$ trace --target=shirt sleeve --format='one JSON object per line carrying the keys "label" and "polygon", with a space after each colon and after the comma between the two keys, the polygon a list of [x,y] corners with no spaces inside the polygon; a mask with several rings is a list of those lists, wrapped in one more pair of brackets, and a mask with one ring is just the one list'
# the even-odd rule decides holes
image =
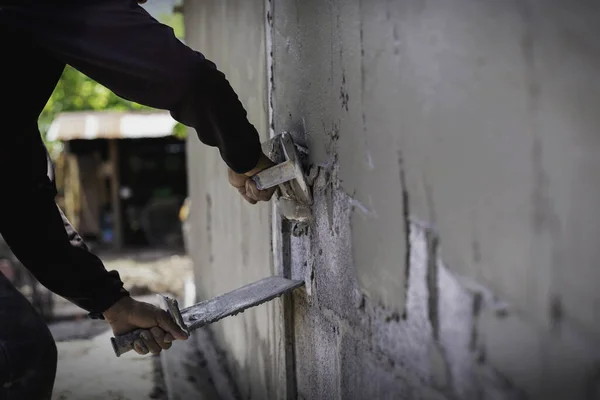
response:
{"label": "shirt sleeve", "polygon": [[255,168],[262,152],[259,135],[257,131],[247,118],[247,113],[235,92],[223,73],[217,69],[216,65],[203,57],[202,61],[197,64],[197,77],[191,89],[179,104],[171,110],[172,117],[185,125],[195,128],[199,138],[204,144],[218,148],[222,158],[231,169],[238,173],[245,173]]}
{"label": "shirt sleeve", "polygon": [[125,289],[117,271],[107,271],[99,258],[92,253],[56,204],[52,196],[45,194],[30,197],[24,201],[3,204],[0,217],[0,231],[5,241],[22,264],[47,288],[93,314],[97,315],[103,312],[121,298],[130,295]]}

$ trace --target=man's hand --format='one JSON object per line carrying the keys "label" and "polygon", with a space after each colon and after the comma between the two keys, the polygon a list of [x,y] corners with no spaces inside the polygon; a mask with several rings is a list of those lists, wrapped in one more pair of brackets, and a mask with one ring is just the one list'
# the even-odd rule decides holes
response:
{"label": "man's hand", "polygon": [[169,349],[175,339],[180,340],[186,340],[188,336],[183,332],[165,311],[150,304],[134,300],[130,297],[124,297],[103,313],[104,318],[110,325],[115,335],[123,334],[139,328],[147,329],[141,336],[141,340],[134,342],[134,348],[137,353],[143,355],[149,352],[153,354],[158,354],[164,349]]}
{"label": "man's hand", "polygon": [[275,192],[276,191],[276,187],[264,190],[258,190],[254,181],[250,178],[263,170],[271,167],[275,165],[269,158],[262,154],[257,165],[254,169],[244,174],[239,174],[230,169],[229,168],[228,176],[230,184],[237,189],[244,199],[251,204],[255,204],[259,201],[269,201]]}

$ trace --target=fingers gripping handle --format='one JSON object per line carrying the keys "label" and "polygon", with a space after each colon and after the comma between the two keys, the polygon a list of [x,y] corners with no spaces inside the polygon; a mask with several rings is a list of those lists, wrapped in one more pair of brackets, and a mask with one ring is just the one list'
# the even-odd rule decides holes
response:
{"label": "fingers gripping handle", "polygon": [[129,351],[134,349],[134,342],[140,338],[141,333],[145,331],[144,329],[138,329],[121,335],[117,335],[111,338],[111,342],[114,351],[117,357]]}
{"label": "fingers gripping handle", "polygon": [[263,190],[271,188],[289,181],[297,177],[297,173],[295,165],[292,161],[289,160],[262,171],[251,178],[256,184],[259,190]]}

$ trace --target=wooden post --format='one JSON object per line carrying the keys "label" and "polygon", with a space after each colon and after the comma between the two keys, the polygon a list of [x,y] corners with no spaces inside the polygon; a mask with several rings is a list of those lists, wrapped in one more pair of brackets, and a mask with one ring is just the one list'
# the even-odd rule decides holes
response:
{"label": "wooden post", "polygon": [[123,246],[123,232],[122,217],[120,195],[119,158],[118,143],[118,139],[109,139],[109,155],[111,166],[111,204],[113,215],[113,223],[114,245],[115,249],[121,249]]}

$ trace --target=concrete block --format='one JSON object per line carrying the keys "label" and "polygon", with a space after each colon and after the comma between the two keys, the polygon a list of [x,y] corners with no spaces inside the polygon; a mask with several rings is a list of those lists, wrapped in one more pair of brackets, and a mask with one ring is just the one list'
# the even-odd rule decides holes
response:
{"label": "concrete block", "polygon": [[428,351],[430,362],[431,383],[434,388],[444,391],[451,392],[452,384],[453,383],[448,361],[444,349],[437,342],[433,342],[430,346]]}
{"label": "concrete block", "polygon": [[341,386],[341,398],[351,400],[373,399],[390,400],[410,400],[414,399],[415,388],[419,386],[421,382],[411,382],[406,380],[402,373],[404,368],[397,365],[391,360],[384,357],[379,357],[369,349],[366,344],[347,334],[343,334],[341,339],[340,350]]}
{"label": "concrete block", "polygon": [[443,350],[447,369],[450,375],[449,389],[460,399],[477,399],[479,389],[477,385],[473,370],[475,345],[477,345],[476,322],[477,315],[482,307],[482,300],[481,295],[476,295],[463,287],[455,275],[444,266],[438,258],[437,263],[438,272],[437,277],[438,296],[439,342]]}
{"label": "concrete block", "polygon": [[372,320],[372,343],[373,349],[391,358],[402,369],[413,375],[425,385],[430,383],[430,363],[429,350],[433,340],[432,327],[428,313],[429,292],[427,282],[427,244],[425,232],[417,227],[412,227],[410,235],[411,252],[410,261],[410,271],[406,304],[406,312],[405,319],[402,315],[380,308],[375,308]]}
{"label": "concrete block", "polygon": [[315,203],[313,208],[316,218],[310,245],[311,253],[309,263],[312,268],[311,274],[313,278],[308,280],[316,290],[316,294],[319,304],[331,310],[354,325],[364,327],[368,326],[368,318],[365,313],[365,299],[359,287],[351,251],[350,207],[347,196],[334,186],[329,173],[322,171],[316,181],[314,188]]}
{"label": "concrete block", "polygon": [[318,308],[309,308],[300,295],[295,297],[296,311],[294,317],[295,321],[295,350],[298,397],[308,400],[331,399],[340,399],[340,364],[338,358],[338,347],[339,327],[335,324],[319,315]]}

